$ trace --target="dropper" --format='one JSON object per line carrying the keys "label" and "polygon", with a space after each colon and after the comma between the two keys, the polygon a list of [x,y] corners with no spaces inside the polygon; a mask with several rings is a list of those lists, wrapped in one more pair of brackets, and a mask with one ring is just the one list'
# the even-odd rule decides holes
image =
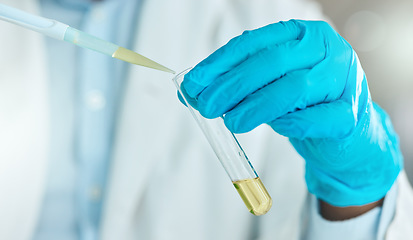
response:
{"label": "dropper", "polygon": [[72,43],[79,46],[99,52],[117,59],[125,61],[134,64],[175,74],[174,71],[158,63],[135,52],[112,43],[101,39],[71,27],[68,25],[52,19],[49,19],[34,15],[23,11],[0,3],[0,19],[40,33],[56,39]]}

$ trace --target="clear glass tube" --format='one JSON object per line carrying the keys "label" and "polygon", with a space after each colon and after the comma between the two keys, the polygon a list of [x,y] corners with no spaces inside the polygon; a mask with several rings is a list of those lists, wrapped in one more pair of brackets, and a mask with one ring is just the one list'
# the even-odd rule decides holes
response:
{"label": "clear glass tube", "polygon": [[189,68],[175,76],[173,79],[174,84],[185,102],[189,111],[200,127],[221,163],[250,212],[256,215],[263,215],[272,207],[272,200],[257,174],[237,140],[233,133],[227,129],[222,118],[208,119],[204,118],[196,109],[192,108],[182,93],[180,87],[186,73],[187,73],[192,69]]}

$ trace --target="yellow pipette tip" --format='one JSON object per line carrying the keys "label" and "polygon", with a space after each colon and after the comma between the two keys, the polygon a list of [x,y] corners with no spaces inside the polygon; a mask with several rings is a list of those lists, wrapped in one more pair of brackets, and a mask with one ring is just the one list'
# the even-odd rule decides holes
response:
{"label": "yellow pipette tip", "polygon": [[172,70],[162,65],[143,56],[135,52],[125,48],[121,47],[120,47],[113,53],[112,57],[120,60],[128,62],[133,64],[147,67],[158,70],[175,74],[175,71]]}

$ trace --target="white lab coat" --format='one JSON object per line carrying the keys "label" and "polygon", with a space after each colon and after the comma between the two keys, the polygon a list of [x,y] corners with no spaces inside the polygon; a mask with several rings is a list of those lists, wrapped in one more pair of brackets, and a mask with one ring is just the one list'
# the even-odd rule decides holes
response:
{"label": "white lab coat", "polygon": [[[239,137],[242,145],[273,198],[273,207],[267,215],[260,217],[253,216],[248,212],[200,131],[185,108],[179,102],[170,75],[136,66],[131,68],[118,125],[107,194],[104,206],[101,235],[103,240],[160,239],[299,239],[301,230],[305,228],[307,193],[304,180],[304,163],[286,139],[276,134],[266,126],[262,126],[250,133]],[[7,23],[0,22],[0,223],[0,239],[29,240],[33,233],[45,190],[45,183],[48,164],[50,125],[48,72],[45,60],[44,40],[42,36]],[[299,18],[315,18],[318,11],[317,5],[299,0],[278,1],[252,0],[149,0],[144,3],[137,27],[135,50],[171,68],[179,71],[198,62],[229,39],[247,29],[256,28],[282,19]],[[387,233],[388,239],[407,239],[413,235],[413,196],[403,172],[398,180],[399,188],[396,215]],[[4,3],[35,13],[39,10],[35,0],[0,0]]]}

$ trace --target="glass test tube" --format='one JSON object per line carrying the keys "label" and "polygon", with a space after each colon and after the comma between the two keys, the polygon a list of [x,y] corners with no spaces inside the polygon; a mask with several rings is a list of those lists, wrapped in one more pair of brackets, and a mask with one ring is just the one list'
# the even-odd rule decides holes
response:
{"label": "glass test tube", "polygon": [[187,73],[192,69],[190,68],[173,77],[173,81],[178,90],[185,102],[189,110],[203,132],[214,151],[231,180],[233,184],[250,212],[255,215],[262,215],[268,212],[272,205],[272,200],[270,196],[238,142],[233,133],[227,129],[222,118],[208,119],[204,118],[196,109],[192,108],[182,93],[180,87],[186,73]]}

